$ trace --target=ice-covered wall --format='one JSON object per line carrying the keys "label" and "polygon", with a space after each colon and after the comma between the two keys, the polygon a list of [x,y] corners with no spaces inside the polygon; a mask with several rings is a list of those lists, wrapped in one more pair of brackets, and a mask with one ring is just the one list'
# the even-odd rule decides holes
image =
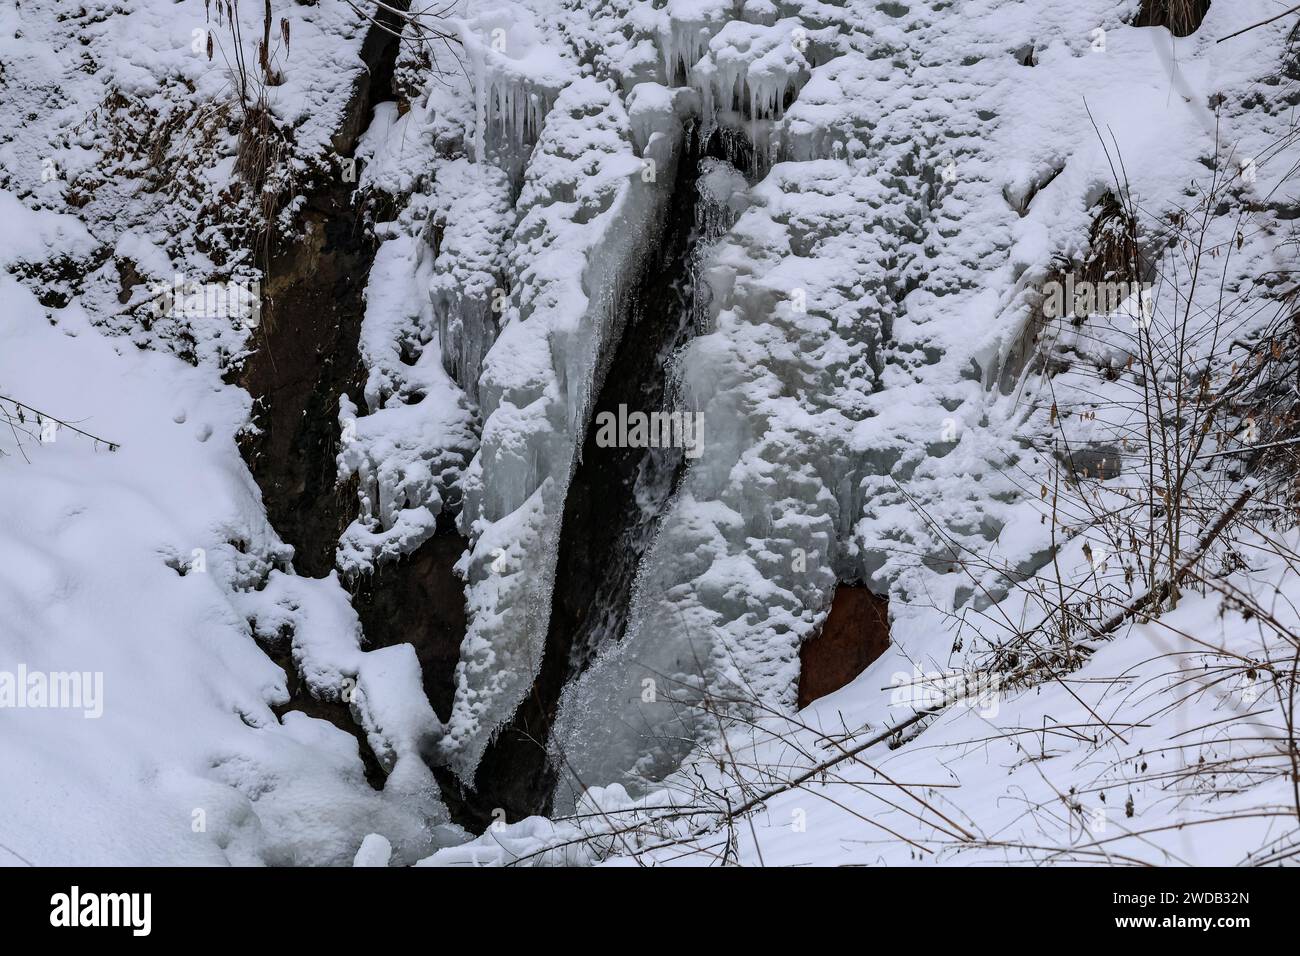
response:
{"label": "ice-covered wall", "polygon": [[[1176,42],[1165,30],[1127,27],[1136,3],[979,1],[966,3],[817,5],[799,24],[768,11],[756,20],[790,32],[787,51],[815,40],[826,53],[806,77],[783,67],[764,74],[775,87],[798,93],[773,126],[751,135],[776,163],[749,195],[752,203],[707,265],[712,331],[693,342],[681,363],[687,402],[705,413],[705,454],[691,466],[639,577],[629,632],[568,689],[552,746],[584,785],[657,776],[670,769],[714,722],[683,705],[706,691],[726,700],[756,696],[770,705],[792,706],[800,643],[821,625],[837,580],[862,579],[890,592],[896,639],[947,662],[952,638],[933,634],[934,621],[989,597],[950,560],[958,548],[1031,569],[1046,552],[1046,529],[1020,526],[1003,531],[1047,424],[1021,374],[1038,292],[1054,254],[1077,259],[1085,249],[1094,205],[1115,184],[1104,146],[1124,153],[1134,188],[1157,215],[1180,204],[1183,189],[1217,150],[1208,101],[1215,93],[1239,100],[1277,63],[1250,64],[1214,41],[1229,21],[1218,7],[1197,36]],[[716,72],[720,41],[760,31],[730,26],[710,31],[709,53],[687,75],[709,75],[716,93],[750,76],[750,106],[740,125],[772,116],[775,99],[752,86],[753,65]],[[1255,131],[1240,122],[1220,131],[1228,142]],[[923,635],[908,622],[928,615]]]}
{"label": "ice-covered wall", "polygon": [[470,778],[493,731],[511,716],[538,671],[549,620],[550,597],[564,497],[585,429],[590,405],[622,315],[624,290],[650,239],[666,191],[656,180],[644,178],[626,109],[610,83],[582,77],[564,88],[547,116],[525,177],[509,261],[511,297],[501,334],[487,356],[478,386],[484,423],[481,448],[466,475],[461,523],[474,544],[464,563],[470,621],[457,674],[457,694],[444,748],[459,773]]}
{"label": "ice-covered wall", "polygon": [[[375,564],[409,553],[435,533],[437,519],[478,445],[475,424],[467,396],[444,369],[438,338],[433,335],[434,318],[428,290],[434,265],[430,249],[415,237],[398,236],[385,241],[377,252],[367,287],[366,311],[360,334],[360,355],[369,370],[365,390],[367,414],[362,415],[347,395],[340,397],[341,448],[338,457],[340,479],[357,478],[360,514],[340,537],[336,565],[349,575],[374,569]],[[404,360],[404,351],[418,355],[413,362]]]}
{"label": "ice-covered wall", "polygon": [[[415,550],[456,506],[471,547],[462,562],[470,614],[448,726],[428,709],[409,647],[366,651],[341,579],[296,576],[234,445],[250,414],[246,395],[222,378],[251,345],[253,329],[228,315],[148,317],[152,282],[254,276],[248,194],[238,182],[228,73],[194,39],[213,24],[199,0],[87,0],[68,12],[48,0],[0,8],[0,248],[4,386],[123,442],[112,458],[66,440],[35,446],[30,465],[5,445],[0,550],[23,577],[1,593],[0,657],[102,670],[116,701],[101,724],[41,724],[4,742],[8,762],[66,788],[5,790],[6,824],[39,801],[76,824],[0,840],[23,857],[133,861],[339,862],[373,822],[407,859],[428,849],[445,817],[425,762],[445,761],[470,781],[485,746],[527,693],[541,660],[567,485],[635,273],[655,239],[690,113],[720,153],[701,174],[696,339],[668,370],[684,406],[705,416],[703,455],[690,466],[640,570],[628,628],[567,691],[553,743],[588,785],[660,776],[704,733],[669,697],[741,691],[779,709],[793,703],[799,644],[820,626],[837,581],[861,579],[890,592],[899,654],[947,663],[952,640],[937,622],[988,600],[950,561],[957,546],[1027,568],[1045,551],[1040,527],[1008,525],[1047,423],[1030,357],[1039,291],[1055,256],[1080,259],[1118,150],[1142,206],[1158,217],[1182,203],[1214,155],[1260,156],[1292,104],[1273,92],[1288,22],[1260,29],[1244,45],[1216,39],[1279,11],[1265,0],[1216,3],[1195,36],[1128,27],[1139,0],[986,0],[827,4],[805,0],[466,0],[446,23],[464,49],[464,67],[433,78],[410,48],[399,65],[401,102],[380,105],[361,145],[362,189],[383,192],[359,345],[365,383],[341,408],[340,475],[357,483],[357,517],[339,542],[339,568],[351,575]],[[269,107],[293,143],[287,166],[299,177],[279,223],[290,237],[310,183],[337,182],[339,134],[356,126],[368,23],[348,4],[274,2],[293,33]],[[312,693],[349,702],[394,787],[371,791],[351,736],[302,714],[275,716],[289,695],[282,676],[250,639],[284,636]],[[1262,239],[1251,233],[1242,258],[1263,272]],[[190,812],[209,808],[212,833],[192,837]],[[173,835],[171,842],[122,846],[135,831]],[[259,33],[260,5],[245,4],[245,34]],[[186,728],[158,743],[157,726]]]}

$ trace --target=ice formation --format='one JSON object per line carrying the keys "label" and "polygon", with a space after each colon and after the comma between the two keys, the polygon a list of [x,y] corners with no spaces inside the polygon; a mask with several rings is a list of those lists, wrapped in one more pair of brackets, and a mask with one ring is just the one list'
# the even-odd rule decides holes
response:
{"label": "ice formation", "polygon": [[[374,564],[411,552],[433,534],[445,501],[453,492],[477,444],[472,412],[465,394],[447,374],[433,329],[433,311],[427,290],[433,268],[427,248],[413,238],[403,236],[387,240],[378,250],[367,289],[367,304],[361,332],[360,352],[369,369],[365,390],[368,414],[362,415],[347,396],[340,398],[341,449],[338,456],[340,480],[357,477],[360,514],[340,538],[337,561],[339,568],[351,575],[374,569]],[[403,361],[403,351],[420,353],[414,363]]]}
{"label": "ice formation", "polygon": [[627,112],[608,83],[579,78],[564,89],[547,117],[521,192],[509,267],[512,296],[501,333],[486,359],[479,386],[484,423],[480,450],[465,476],[461,524],[474,543],[464,563],[471,620],[457,672],[457,694],[445,747],[454,767],[468,779],[495,729],[511,716],[539,667],[547,627],[560,515],[580,436],[585,433],[591,397],[601,378],[601,363],[619,329],[622,285],[648,240],[656,206],[663,201],[662,188],[641,178],[642,162],[634,152]]}
{"label": "ice formation", "polygon": [[442,728],[422,692],[419,667],[410,644],[367,651],[361,649],[361,629],[335,576],[318,581],[274,570],[250,611],[255,632],[273,640],[283,632],[291,635],[293,661],[316,699],[347,702],[369,739],[370,746],[389,778],[383,794],[387,799],[422,809],[430,826],[443,826],[449,821],[423,755],[433,751]]}
{"label": "ice formation", "polygon": [[561,87],[572,77],[573,67],[545,37],[536,14],[524,4],[474,4],[471,15],[458,23],[459,34],[472,78],[475,113],[473,136],[473,155],[479,163],[494,161],[506,168],[516,185],[546,116]]}
{"label": "ice formation", "polygon": [[[682,121],[693,122],[698,148],[716,150],[702,165],[696,214],[702,234],[693,263],[697,339],[671,363],[677,401],[706,415],[706,454],[688,470],[639,571],[626,636],[603,644],[590,667],[567,689],[552,744],[589,784],[662,775],[691,745],[671,703],[639,703],[648,674],[697,694],[740,683],[781,706],[791,703],[800,643],[819,628],[837,581],[867,580],[897,596],[899,635],[918,600],[960,610],[983,586],[946,574],[954,546],[982,550],[998,540],[1018,493],[1009,475],[1025,455],[1026,406],[1015,393],[1026,366],[1035,288],[1054,253],[1077,254],[1110,172],[1084,103],[1118,129],[1125,151],[1144,151],[1147,131],[1126,121],[1165,95],[1170,67],[1152,32],[1125,27],[1126,3],[1050,4],[1056,38],[1036,45],[1033,67],[1020,62],[1007,36],[1033,38],[1036,15],[1012,0],[969,3],[959,36],[939,11],[924,7],[619,2],[596,3],[588,20],[557,16],[549,3],[470,8],[461,28],[471,52],[470,160],[437,167],[456,186],[479,179],[484,198],[504,195],[487,162],[520,192],[511,214],[482,216],[488,223],[513,222],[513,235],[467,245],[432,282],[446,367],[479,405],[482,444],[463,481],[469,620],[444,752],[467,781],[488,738],[507,721],[540,665],[565,490],[606,353],[617,336],[617,301],[637,248],[664,204],[664,175],[645,183],[646,157],[682,155]],[[1190,102],[1169,126],[1186,132],[1187,146],[1169,156],[1150,188],[1170,196],[1206,149],[1204,110]],[[1002,540],[1028,568],[1044,546],[1032,533]],[[501,307],[496,327],[482,312],[489,281]],[[1254,77],[1220,56],[1240,84]],[[639,234],[614,252],[607,237]],[[1096,30],[1107,34],[1105,59],[1096,54]],[[1182,44],[1214,57],[1196,37]]]}
{"label": "ice formation", "polygon": [[[258,281],[234,164],[229,74],[211,63],[193,34],[211,30],[215,46],[231,39],[199,1],[89,0],[74,7],[37,0],[0,9],[0,115],[0,294],[4,315],[0,379],[25,401],[112,437],[116,453],[67,431],[23,454],[6,440],[0,459],[5,501],[21,509],[0,521],[0,559],[8,578],[0,589],[0,668],[19,660],[53,669],[81,662],[103,675],[107,707],[101,721],[31,721],[9,712],[4,759],[19,786],[5,787],[0,857],[33,864],[347,864],[368,832],[383,834],[399,863],[415,860],[443,840],[457,840],[423,757],[440,735],[409,648],[363,651],[348,596],[336,576],[315,580],[293,574],[293,552],[278,539],[235,443],[253,415],[247,393],[231,381],[257,330],[243,310],[155,307],[158,286]],[[294,56],[277,58],[282,80],[270,93],[274,122],[292,131],[292,154],[285,157],[304,193],[335,174],[335,154],[356,124],[367,81],[367,20],[346,5],[275,5],[292,30]],[[434,502],[444,465],[425,448],[383,444],[366,423],[358,432],[368,445],[376,528],[398,496],[413,506]],[[356,719],[390,773],[388,789],[376,792],[366,780],[355,737],[326,721],[290,709],[286,675],[253,640],[290,641],[294,663],[321,701],[352,695]],[[389,359],[376,333],[371,342],[378,405],[414,402],[417,388],[437,391],[438,440],[470,456],[475,438],[451,389]],[[415,253],[398,245],[384,257],[404,272],[388,291],[395,321],[415,314],[404,295],[416,278]],[[260,33],[261,5],[243,4],[244,34]],[[284,209],[288,220],[303,210],[300,196]]]}
{"label": "ice formation", "polygon": [[[944,572],[955,546],[982,552],[994,544],[1028,568],[1045,545],[1028,528],[999,536],[1019,495],[1011,475],[1035,454],[1021,442],[1035,427],[1015,386],[1024,366],[1017,353],[1033,308],[1026,293],[1043,275],[1051,249],[1079,249],[1092,203],[1110,182],[1110,169],[1084,104],[1107,118],[1127,154],[1144,155],[1151,130],[1127,118],[1163,108],[1168,66],[1150,45],[1170,42],[1120,25],[1120,4],[1093,11],[1053,4],[1062,37],[1041,50],[1030,88],[1014,81],[1024,67],[1004,50],[1007,24],[1026,11],[1016,3],[966,4],[960,44],[935,14],[919,6],[900,18],[862,4],[844,9],[842,54],[815,68],[780,123],[787,154],[749,194],[753,203],[706,263],[711,332],[692,343],[681,364],[686,396],[708,416],[706,455],[692,465],[639,576],[629,632],[568,689],[552,746],[584,784],[655,778],[675,766],[698,734],[679,701],[740,689],[766,700],[792,704],[799,644],[819,627],[837,580],[871,580],[895,596],[895,639],[913,641],[909,621],[923,605],[960,611],[982,587]],[[1184,138],[1137,189],[1175,196],[1179,179],[1195,177],[1200,157],[1213,149],[1199,104],[1192,102],[1169,120]],[[1065,164],[1023,215],[1000,198],[1005,184]],[[1197,51],[1216,62],[1222,91],[1254,78],[1236,59],[1201,39]],[[1095,22],[1108,30],[1106,60],[1100,64],[1088,38]],[[642,694],[647,679],[659,683],[658,700]]]}

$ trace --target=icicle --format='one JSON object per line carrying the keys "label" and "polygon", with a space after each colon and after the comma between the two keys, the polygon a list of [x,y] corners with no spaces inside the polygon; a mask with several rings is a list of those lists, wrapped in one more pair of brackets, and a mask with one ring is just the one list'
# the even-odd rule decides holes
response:
{"label": "icicle", "polygon": [[717,70],[711,58],[705,57],[699,62],[694,85],[701,96],[701,122],[700,141],[702,146],[707,144],[717,124],[717,106],[715,101],[714,86]]}
{"label": "icicle", "polygon": [[487,98],[489,93],[486,87],[486,67],[484,55],[476,44],[467,44],[467,51],[473,61],[475,77],[475,115],[474,150],[475,162],[486,162],[485,147],[487,116]]}

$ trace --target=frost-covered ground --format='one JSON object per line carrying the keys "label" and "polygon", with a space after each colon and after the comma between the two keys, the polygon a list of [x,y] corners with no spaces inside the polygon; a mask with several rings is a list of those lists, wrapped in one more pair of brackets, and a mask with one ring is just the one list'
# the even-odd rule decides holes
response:
{"label": "frost-covered ground", "polygon": [[[0,470],[0,671],[100,673],[102,716],[88,719],[81,709],[3,709],[0,857],[33,864],[348,863],[369,830],[379,830],[408,861],[429,850],[445,815],[416,749],[434,721],[409,647],[362,654],[355,615],[336,580],[312,581],[289,574],[291,555],[267,523],[260,494],[236,449],[235,436],[250,420],[250,398],[221,375],[251,331],[237,314],[166,313],[148,328],[143,322],[154,283],[225,281],[247,263],[249,253],[224,254],[204,206],[229,182],[233,136],[212,144],[211,163],[186,140],[165,141],[164,162],[182,164],[192,180],[173,196],[147,180],[151,122],[165,124],[170,111],[210,108],[229,96],[229,77],[192,48],[192,31],[205,25],[203,3],[8,4],[0,13],[4,125],[0,187],[0,394],[31,407],[23,413],[8,400]],[[328,5],[286,10],[304,67],[280,87],[279,108],[300,118],[298,147],[323,151],[357,73],[360,17]],[[354,697],[395,774],[381,795],[366,783],[354,738],[324,721],[291,712],[279,721],[270,706],[287,701],[286,676],[253,641],[254,630],[275,630],[295,620],[294,653],[308,679],[338,697],[343,668],[356,686]],[[114,451],[65,427],[48,425],[37,410],[118,445]]]}
{"label": "frost-covered ground", "polygon": [[[307,196],[335,177],[356,133],[359,205],[377,242],[357,344],[361,389],[339,402],[339,476],[358,496],[330,577],[298,575],[235,443],[253,415],[236,373],[258,339],[243,308],[152,313],[157,283],[259,280],[257,200],[241,181],[230,5],[163,0],[28,1],[0,10],[0,400],[15,429],[0,439],[0,670],[102,673],[103,712],[0,708],[0,859],[33,863],[348,863],[485,863],[516,860],[795,864],[1030,861],[1248,863],[1290,846],[1286,694],[1240,675],[1278,643],[1209,588],[1155,621],[1125,628],[1048,681],[1000,671],[996,687],[829,766],[731,825],[682,804],[726,793],[741,804],[875,737],[916,710],[897,676],[976,669],[1042,612],[1012,580],[1049,572],[1077,585],[1094,575],[1101,536],[1072,538],[1051,562],[1056,527],[1044,510],[1053,435],[1106,444],[1124,427],[1125,371],[1103,381],[1082,369],[1123,369],[1131,305],[1061,340],[1043,333],[1043,285],[1094,252],[1099,204],[1121,192],[1159,223],[1215,193],[1206,246],[1227,250],[1184,308],[1185,276],[1162,273],[1163,317],[1209,313],[1219,293],[1288,267],[1290,112],[1296,101],[1283,19],[1221,44],[1215,40],[1281,11],[1268,0],[1217,1],[1193,36],[1131,26],[1140,0],[978,0],[914,3],[694,0],[464,0],[442,19],[406,25],[388,100],[365,117],[356,106],[377,28],[342,0],[272,3],[278,83],[267,94],[272,122],[287,135],[275,229],[292,243]],[[530,819],[469,839],[451,820],[429,767],[444,765],[470,785],[484,753],[535,682],[547,638],[566,495],[637,273],[659,240],[680,164],[721,143],[700,186],[692,338],[664,370],[680,407],[703,415],[705,443],[680,480],[637,571],[626,632],[565,687],[550,745],[565,764],[555,809],[579,811],[577,822]],[[367,651],[348,585],[432,538],[447,512],[469,541],[460,565],[469,620],[446,724],[430,708],[410,644]],[[800,645],[822,627],[838,582],[864,582],[890,597],[892,648],[846,688],[794,715]],[[262,646],[289,639],[293,664],[315,698],[346,703],[387,777],[371,789],[353,736],[323,719],[271,710],[289,701],[289,681]],[[1223,586],[1250,590],[1290,628],[1296,571],[1254,539]],[[740,694],[747,723],[720,732],[709,704]],[[261,4],[236,10],[246,39],[262,35]],[[418,42],[430,22],[448,38]]]}

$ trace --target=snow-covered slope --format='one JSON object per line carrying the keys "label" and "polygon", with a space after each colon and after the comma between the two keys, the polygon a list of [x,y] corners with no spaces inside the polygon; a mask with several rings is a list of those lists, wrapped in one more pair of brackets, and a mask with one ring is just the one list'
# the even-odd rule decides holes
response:
{"label": "snow-covered slope", "polygon": [[[102,690],[97,718],[74,709],[0,709],[7,780],[1,790],[0,857],[33,864],[348,863],[368,831],[385,833],[402,860],[428,852],[446,816],[420,752],[437,729],[409,647],[363,653],[355,614],[336,578],[312,581],[291,574],[292,556],[267,523],[261,497],[235,445],[251,414],[249,395],[221,375],[256,330],[247,310],[153,309],[159,288],[252,276],[252,250],[225,246],[246,239],[231,175],[235,137],[209,115],[230,110],[229,72],[212,65],[190,31],[217,27],[195,3],[25,3],[0,10],[4,134],[0,139],[0,403],[7,423],[0,444],[0,669],[9,674],[81,673]],[[337,4],[286,6],[295,52],[275,100],[283,122],[295,124],[296,148],[324,168],[362,64],[362,19]],[[355,738],[325,720],[271,708],[289,702],[286,675],[254,641],[254,635],[292,636],[292,655],[310,685],[352,709],[391,775],[384,793],[367,784]]]}
{"label": "snow-covered slope", "polygon": [[[431,720],[414,661],[360,653],[345,596],[335,583],[303,581],[274,569],[291,559],[266,522],[259,494],[237,452],[234,438],[248,416],[248,397],[207,369],[103,335],[79,306],[48,310],[8,275],[0,283],[5,325],[0,374],[4,394],[118,444],[115,452],[62,426],[44,431],[33,411],[3,443],[0,549],[0,671],[98,674],[101,716],[83,716],[83,709],[3,709],[2,851],[8,860],[40,864],[347,863],[366,831],[387,833],[408,859],[431,845],[425,821],[444,822],[415,745],[403,729]],[[273,630],[287,617],[298,618],[296,657],[311,663],[323,654],[312,642],[336,644],[337,668],[360,681],[358,706],[378,737],[391,742],[395,760],[406,757],[412,786],[376,793],[365,781],[353,738],[325,721],[290,712],[280,721],[270,707],[288,701],[284,675],[252,640],[250,618]],[[375,697],[367,680],[397,684]],[[414,692],[400,686],[403,671],[414,674]],[[397,721],[381,710],[404,701]]]}
{"label": "snow-covered slope", "polygon": [[[1278,624],[1295,634],[1298,580],[1294,537],[1245,542],[1251,573],[1226,577],[1218,593],[1189,597],[1177,610],[1103,645],[1073,674],[1032,687],[998,683],[972,684],[939,716],[895,735],[888,730],[951,694],[958,685],[918,669],[903,648],[891,650],[851,685],[791,717],[773,716],[732,732],[728,744],[696,759],[642,800],[631,799],[621,785],[589,789],[573,819],[556,823],[538,818],[496,830],[467,845],[441,851],[425,863],[440,866],[530,864],[844,866],[1051,864],[1222,866],[1271,865],[1293,858],[1297,845],[1288,698],[1258,662],[1271,661],[1287,670],[1295,649],[1256,617],[1231,610],[1236,599],[1277,600]],[[730,812],[768,794],[750,813],[732,819]],[[1291,560],[1268,556],[1279,543]]]}

